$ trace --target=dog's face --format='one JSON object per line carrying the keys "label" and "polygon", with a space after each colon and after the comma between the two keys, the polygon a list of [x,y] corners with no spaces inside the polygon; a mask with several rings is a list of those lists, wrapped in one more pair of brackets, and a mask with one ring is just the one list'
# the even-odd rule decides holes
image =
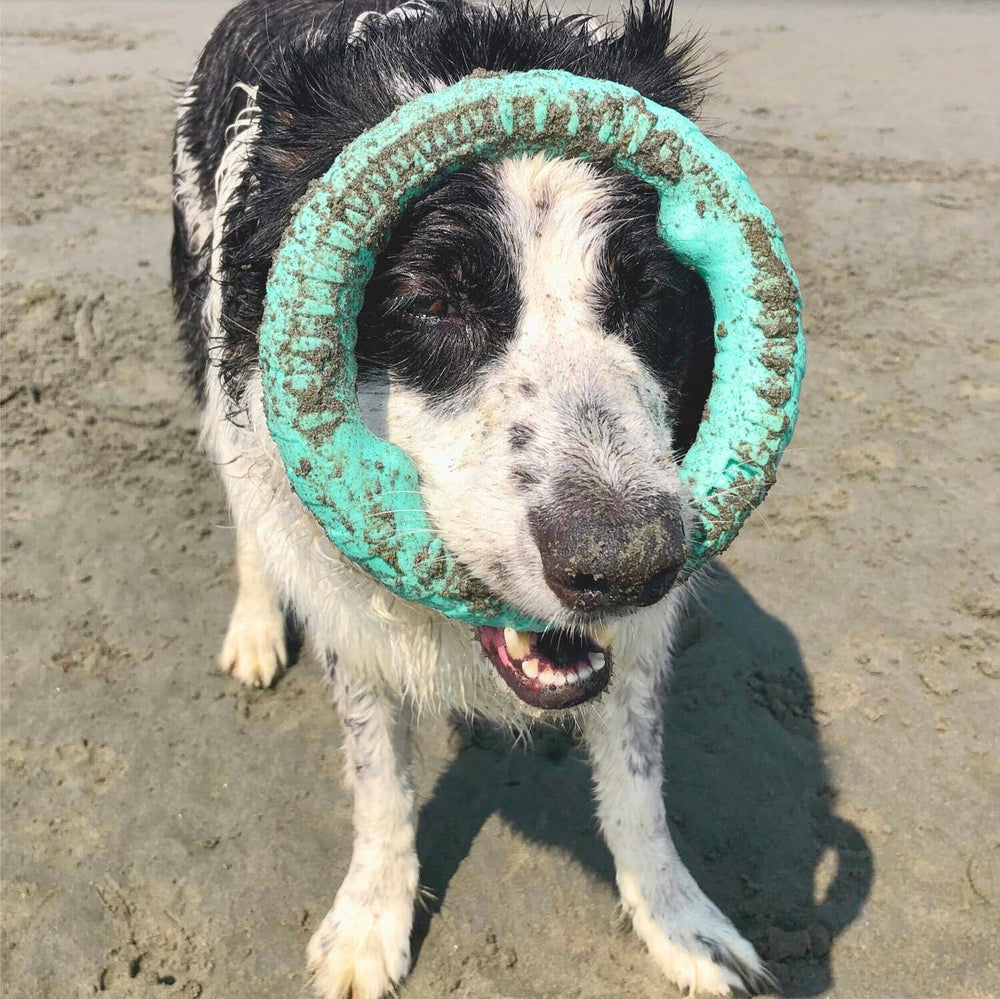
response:
{"label": "dog's face", "polygon": [[477,632],[486,655],[518,698],[534,707],[561,708],[581,703],[604,689],[611,669],[607,624],[663,597],[685,563],[691,504],[678,474],[679,458],[693,440],[710,385],[714,351],[710,302],[701,280],[673,257],[656,234],[656,194],[635,179],[601,173],[589,163],[536,157],[510,159],[460,172],[406,213],[368,288],[358,339],[362,407],[373,430],[407,450],[420,471],[422,500],[440,535],[465,566],[503,598],[555,627],[544,634],[481,627]]}

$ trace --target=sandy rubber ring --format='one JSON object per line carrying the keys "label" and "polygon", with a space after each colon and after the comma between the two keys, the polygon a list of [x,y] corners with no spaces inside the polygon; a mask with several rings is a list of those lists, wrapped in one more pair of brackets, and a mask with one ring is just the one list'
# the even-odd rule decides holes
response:
{"label": "sandy rubber ring", "polygon": [[699,432],[679,471],[697,502],[698,518],[685,575],[727,548],[752,509],[764,499],[794,427],[805,360],[798,284],[771,214],[759,200],[741,169],[684,117],[620,85],[547,69],[522,73],[473,75],[450,87],[409,102],[345,148],[327,173],[312,184],[285,234],[268,280],[259,347],[267,421],[294,490],[342,554],[398,595],[470,624],[510,625],[525,630],[543,630],[547,625],[504,603],[462,567],[412,500],[420,482],[408,454],[371,433],[360,418],[356,388],[356,320],[377,256],[405,208],[460,166],[513,154],[544,152],[568,158],[582,157],[633,174],[652,185],[660,196],[660,238],[682,262],[696,269],[706,283],[714,307],[716,350],[713,384]]}

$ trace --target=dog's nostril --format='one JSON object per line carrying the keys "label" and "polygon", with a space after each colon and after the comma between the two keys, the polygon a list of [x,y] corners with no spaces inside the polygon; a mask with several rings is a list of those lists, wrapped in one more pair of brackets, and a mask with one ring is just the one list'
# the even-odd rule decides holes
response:
{"label": "dog's nostril", "polygon": [[576,573],[570,581],[570,588],[578,592],[599,592],[603,589],[602,578],[590,573]]}
{"label": "dog's nostril", "polygon": [[589,495],[584,501],[572,493],[529,513],[532,532],[541,558],[544,580],[563,604],[575,610],[590,611],[649,606],[662,598],[670,589],[684,565],[687,547],[678,497],[668,493],[632,500],[616,496],[602,502]]}

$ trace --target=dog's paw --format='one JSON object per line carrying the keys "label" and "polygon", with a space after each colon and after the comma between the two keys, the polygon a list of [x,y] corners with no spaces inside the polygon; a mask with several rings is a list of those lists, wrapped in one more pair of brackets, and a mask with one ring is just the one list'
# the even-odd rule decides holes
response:
{"label": "dog's paw", "polygon": [[287,663],[284,620],[282,612],[276,608],[241,605],[238,601],[234,609],[218,661],[220,670],[233,676],[246,686],[269,687],[278,673]]}
{"label": "dog's paw", "polygon": [[378,999],[393,992],[410,968],[410,932],[412,921],[412,901],[374,908],[360,905],[349,897],[340,897],[311,939],[306,951],[314,993],[322,999]]}
{"label": "dog's paw", "polygon": [[684,904],[667,916],[654,916],[646,902],[635,893],[623,890],[623,903],[631,916],[633,927],[664,974],[686,995],[755,995],[776,989],[776,982],[750,943],[741,936],[732,924],[696,887],[697,896],[685,898]]}
{"label": "dog's paw", "polygon": [[664,929],[653,922],[644,932],[639,932],[651,955],[664,974],[686,995],[728,996],[733,995],[755,995],[770,990],[774,984],[772,977],[751,945],[730,926],[719,932],[719,926],[706,933],[696,933],[692,939],[673,940]]}

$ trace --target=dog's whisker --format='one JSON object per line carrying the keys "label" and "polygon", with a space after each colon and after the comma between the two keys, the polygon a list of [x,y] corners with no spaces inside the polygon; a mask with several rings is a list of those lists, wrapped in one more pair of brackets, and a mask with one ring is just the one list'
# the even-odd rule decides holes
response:
{"label": "dog's whisker", "polygon": [[751,510],[751,516],[757,516],[763,523],[770,536],[771,542],[777,544],[778,539],[771,528],[767,520],[757,507]]}
{"label": "dog's whisker", "polygon": [[399,509],[379,510],[371,511],[370,516],[377,517],[384,517],[402,515],[423,513],[426,511],[422,508],[410,508],[408,509]]}

